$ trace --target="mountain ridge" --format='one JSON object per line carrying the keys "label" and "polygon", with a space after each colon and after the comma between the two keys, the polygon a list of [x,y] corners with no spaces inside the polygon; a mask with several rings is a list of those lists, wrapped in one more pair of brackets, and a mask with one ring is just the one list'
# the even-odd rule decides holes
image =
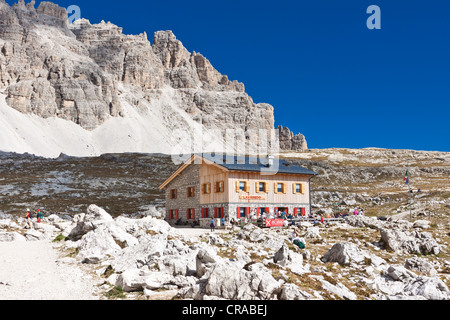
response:
{"label": "mountain ridge", "polygon": [[[225,130],[235,130],[235,140],[243,139],[247,146],[264,146],[262,141],[266,138],[253,133],[263,129],[270,139],[272,135],[279,136],[279,150],[303,151],[307,149],[306,139],[302,134],[294,135],[289,129],[281,127],[275,128],[274,107],[265,103],[257,103],[246,93],[244,84],[230,80],[215,69],[201,53],[189,52],[171,31],[157,31],[151,44],[145,32],[138,35],[124,35],[121,28],[109,22],[91,23],[84,18],[67,25],[68,12],[56,4],[44,1],[35,10],[33,1],[27,4],[22,0],[10,7],[6,2],[0,0],[0,94],[4,95],[6,105],[2,106],[4,122],[12,122],[6,115],[8,107],[20,112],[20,125],[3,134],[0,146],[3,151],[39,153],[39,141],[34,138],[34,145],[26,147],[23,141],[31,138],[19,135],[30,122],[33,115],[38,115],[38,126],[52,125],[60,119],[74,123],[85,131],[73,130],[72,135],[78,134],[84,140],[76,150],[54,135],[50,138],[57,140],[51,156],[65,153],[76,156],[95,155],[116,150],[99,142],[117,145],[117,151],[140,152],[182,152],[197,150],[223,149],[231,143],[225,141]],[[99,137],[98,131],[112,131],[103,127],[116,127],[115,135],[120,141]],[[15,136],[20,147],[5,139]],[[236,142],[232,140],[232,150],[236,149]],[[68,144],[78,143],[69,138]],[[184,136],[189,136],[188,142],[183,141]],[[135,121],[129,122],[132,113]],[[203,141],[213,141],[209,145]]]}

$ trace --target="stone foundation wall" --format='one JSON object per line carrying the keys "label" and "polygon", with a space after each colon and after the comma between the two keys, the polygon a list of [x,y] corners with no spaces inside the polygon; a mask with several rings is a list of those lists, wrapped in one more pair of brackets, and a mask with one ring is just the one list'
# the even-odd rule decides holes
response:
{"label": "stone foundation wall", "polygon": [[[179,217],[184,221],[189,220],[191,223],[194,219],[187,219],[187,209],[195,209],[195,221],[201,217],[200,200],[200,187],[197,182],[200,181],[200,165],[191,165],[183,171],[178,177],[169,183],[166,190],[166,218],[169,219],[169,214],[170,210],[179,210]],[[187,197],[187,190],[190,186],[195,188],[195,193],[194,197]],[[170,194],[173,189],[177,189],[177,199],[170,199]]]}

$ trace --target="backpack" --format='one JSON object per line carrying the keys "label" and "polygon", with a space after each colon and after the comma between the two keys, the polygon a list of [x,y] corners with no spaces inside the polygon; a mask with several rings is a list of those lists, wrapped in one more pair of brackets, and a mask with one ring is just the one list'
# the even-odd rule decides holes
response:
{"label": "backpack", "polygon": [[294,240],[294,244],[296,245],[301,249],[305,249],[306,247],[304,243],[298,240]]}

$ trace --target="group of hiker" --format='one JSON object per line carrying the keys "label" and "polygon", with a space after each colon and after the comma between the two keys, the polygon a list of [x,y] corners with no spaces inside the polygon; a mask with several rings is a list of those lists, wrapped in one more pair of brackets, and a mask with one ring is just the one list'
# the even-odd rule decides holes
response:
{"label": "group of hiker", "polygon": [[32,221],[35,216],[36,218],[37,223],[41,223],[44,216],[40,209],[34,210],[32,212],[32,210],[28,208],[26,213],[25,217],[27,224],[26,229],[28,225],[29,230],[30,229],[32,228]]}

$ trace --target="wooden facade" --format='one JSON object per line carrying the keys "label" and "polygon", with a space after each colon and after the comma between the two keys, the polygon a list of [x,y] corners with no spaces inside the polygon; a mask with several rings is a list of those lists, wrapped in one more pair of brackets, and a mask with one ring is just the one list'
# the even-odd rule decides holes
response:
{"label": "wooden facade", "polygon": [[222,218],[239,219],[252,216],[257,217],[264,213],[267,215],[271,214],[275,215],[279,212],[284,212],[289,215],[307,215],[310,211],[310,180],[313,174],[290,173],[282,172],[270,175],[264,175],[259,172],[240,170],[231,170],[225,166],[214,163],[205,159],[199,163],[195,160],[196,154],[175,172],[159,189],[166,189],[166,200],[167,220],[173,221],[180,220],[187,223],[200,219]]}

